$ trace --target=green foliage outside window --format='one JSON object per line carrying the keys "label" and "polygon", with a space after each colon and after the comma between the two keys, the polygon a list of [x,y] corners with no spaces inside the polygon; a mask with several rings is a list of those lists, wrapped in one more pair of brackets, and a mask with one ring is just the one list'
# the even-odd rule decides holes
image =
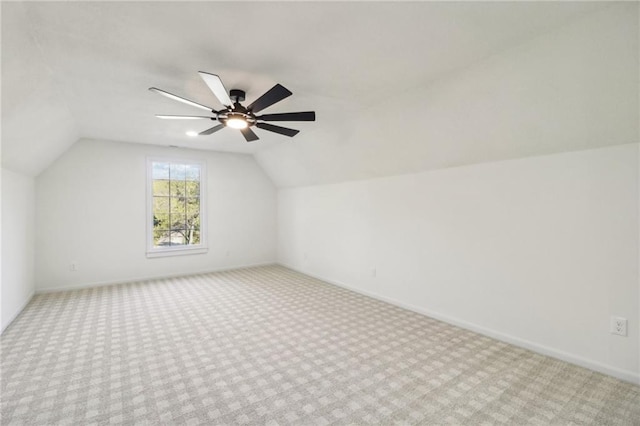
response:
{"label": "green foliage outside window", "polygon": [[169,163],[165,162],[153,162],[153,237],[154,247],[191,245],[200,244],[200,169],[199,165]]}

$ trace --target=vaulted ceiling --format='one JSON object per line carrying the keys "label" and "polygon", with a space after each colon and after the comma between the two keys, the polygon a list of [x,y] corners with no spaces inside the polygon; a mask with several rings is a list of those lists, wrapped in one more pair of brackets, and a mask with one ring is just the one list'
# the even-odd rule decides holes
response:
{"label": "vaulted ceiling", "polygon": [[[638,4],[580,2],[132,2],[2,2],[2,165],[35,176],[81,137],[253,154],[278,186],[294,186],[372,177],[638,141]],[[279,82],[295,94],[264,112],[316,110],[317,122],[286,124],[302,132],[292,139],[258,130],[261,141],[247,144],[238,132],[227,129],[207,137],[189,138],[184,131],[210,128],[210,122],[158,120],[153,114],[196,114],[200,111],[151,93],[146,89],[155,86],[216,108],[220,106],[196,72],[201,70],[219,74],[228,88],[245,89],[249,102]]]}

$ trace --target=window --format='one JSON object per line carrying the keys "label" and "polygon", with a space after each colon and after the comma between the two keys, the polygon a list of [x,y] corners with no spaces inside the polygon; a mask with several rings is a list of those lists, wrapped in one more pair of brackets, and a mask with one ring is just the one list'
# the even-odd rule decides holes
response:
{"label": "window", "polygon": [[204,163],[180,160],[178,161],[149,159],[148,164],[148,198],[147,253],[149,257],[184,254],[192,254],[206,252],[205,218],[204,211],[205,201],[204,196],[205,170]]}

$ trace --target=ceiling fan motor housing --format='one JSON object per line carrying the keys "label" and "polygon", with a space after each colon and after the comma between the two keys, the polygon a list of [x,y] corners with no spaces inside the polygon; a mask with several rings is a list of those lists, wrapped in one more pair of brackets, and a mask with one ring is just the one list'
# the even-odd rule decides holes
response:
{"label": "ceiling fan motor housing", "polygon": [[245,95],[246,95],[245,91],[237,89],[231,89],[230,92],[230,96],[232,100],[236,103],[243,102],[245,99]]}
{"label": "ceiling fan motor housing", "polygon": [[[255,115],[240,103],[245,98],[245,92],[237,89],[230,90],[230,97],[235,100],[234,103],[233,108],[228,108],[224,110],[217,112],[217,119],[221,122],[228,125],[230,120],[236,120],[236,124],[240,120],[247,124],[245,126],[252,126],[256,123],[256,119]],[[239,129],[243,127],[235,127]]]}

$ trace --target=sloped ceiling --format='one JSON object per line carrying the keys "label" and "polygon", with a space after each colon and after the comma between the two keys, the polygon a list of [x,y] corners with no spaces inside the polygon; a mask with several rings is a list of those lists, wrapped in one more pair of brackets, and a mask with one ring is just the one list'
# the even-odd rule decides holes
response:
{"label": "sloped ceiling", "polygon": [[42,55],[37,41],[29,30],[29,20],[25,10],[19,4],[6,8],[4,2],[2,6],[1,71],[2,151],[2,166],[31,175],[39,173],[77,140],[79,136],[75,121],[61,90],[55,82],[55,76]]}
{"label": "sloped ceiling", "polygon": [[[532,132],[541,140],[550,129],[527,126],[528,138],[513,137],[526,115],[547,119],[540,111],[556,100],[538,99],[518,114],[505,116],[506,125],[491,113],[487,99],[498,98],[497,113],[512,110],[519,91],[526,98],[541,88],[547,92],[565,81],[556,79],[557,70],[545,68],[531,58],[540,57],[551,63],[569,49],[596,42],[597,51],[578,49],[577,67],[601,61],[611,44],[597,42],[604,33],[617,48],[609,59],[616,67],[637,66],[637,52],[628,60],[618,58],[635,47],[626,38],[637,34],[637,4],[615,5],[593,2],[471,2],[467,3],[373,2],[2,2],[2,167],[37,175],[80,137],[246,153],[253,154],[278,186],[293,186],[371,177],[580,148],[597,144],[580,142],[595,129],[561,132],[550,149],[544,142],[538,150]],[[302,132],[292,139],[258,130],[261,141],[249,144],[229,128],[208,137],[189,138],[184,131],[206,129],[210,123],[162,121],[153,114],[192,114],[199,111],[151,93],[146,89],[153,85],[216,108],[218,103],[197,75],[199,69],[219,74],[228,88],[246,89],[249,102],[278,82],[292,90],[295,95],[269,109],[268,113],[314,109],[319,119],[314,123],[291,123]],[[605,84],[596,85],[606,107],[628,87],[630,73],[625,71],[609,96]],[[630,138],[629,121],[623,113],[622,131],[612,137],[605,135],[599,143],[618,143]],[[548,84],[529,86],[512,75],[527,77],[531,66],[542,73]],[[610,70],[598,68],[570,89],[574,96],[589,79],[603,79]],[[584,23],[601,14],[607,17],[586,40],[580,31],[590,33]],[[517,46],[528,46],[528,40],[537,40],[521,58]],[[597,109],[577,118],[582,121],[602,111]],[[553,39],[558,31],[565,31],[567,40]],[[570,109],[582,104],[576,101],[565,105]],[[635,21],[624,17],[635,12]],[[458,131],[465,126],[471,126],[466,133]],[[468,120],[453,121],[454,115]]]}

